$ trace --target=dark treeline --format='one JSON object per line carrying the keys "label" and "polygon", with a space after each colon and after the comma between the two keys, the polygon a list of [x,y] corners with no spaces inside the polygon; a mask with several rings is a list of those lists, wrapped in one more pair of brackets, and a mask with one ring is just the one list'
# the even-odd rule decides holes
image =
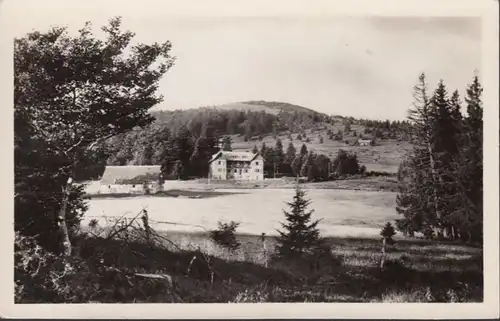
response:
{"label": "dark treeline", "polygon": [[[399,168],[399,194],[397,198],[397,211],[404,216],[398,223],[398,228],[406,234],[412,235],[416,232],[421,232],[427,237],[478,242],[482,240],[483,225],[482,140],[482,106],[481,97],[482,89],[477,76],[467,88],[464,105],[456,91],[449,95],[445,84],[441,81],[433,93],[429,93],[425,75],[421,74],[418,84],[414,88],[414,107],[410,111],[409,119],[414,129],[414,148]],[[466,114],[461,113],[465,104]]]}
{"label": "dark treeline", "polygon": [[361,125],[365,127],[363,134],[366,135],[371,135],[375,138],[380,139],[396,139],[404,141],[408,141],[411,140],[411,131],[412,127],[410,121],[391,121],[387,120],[383,121],[361,119],[357,122]]}
{"label": "dark treeline", "polygon": [[264,142],[261,146],[260,150],[255,146],[253,151],[259,151],[264,158],[264,169],[265,177],[269,178],[286,176],[291,177],[303,177],[310,181],[324,181],[337,178],[341,176],[348,175],[362,174],[366,170],[364,166],[359,166],[356,154],[347,152],[343,150],[339,150],[334,160],[325,155],[316,153],[308,150],[304,143],[298,151],[291,141],[285,150],[279,137],[276,141],[275,146],[267,146]]}

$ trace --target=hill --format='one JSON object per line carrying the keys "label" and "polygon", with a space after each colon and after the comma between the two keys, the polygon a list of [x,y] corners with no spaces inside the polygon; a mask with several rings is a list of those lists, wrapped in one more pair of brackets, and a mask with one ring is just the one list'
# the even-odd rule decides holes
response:
{"label": "hill", "polygon": [[[264,143],[269,147],[273,147],[279,137],[286,149],[291,141],[297,150],[304,144],[316,153],[325,155],[331,158],[335,156],[339,149],[349,150],[357,154],[360,161],[369,170],[395,172],[405,151],[412,146],[407,142],[409,138],[409,128],[407,122],[376,121],[346,117],[326,115],[305,107],[283,102],[248,101],[231,103],[212,107],[202,107],[194,109],[167,111],[156,111],[151,114],[157,119],[153,124],[144,128],[136,128],[132,131],[109,140],[106,144],[108,155],[108,165],[158,165],[163,161],[166,142],[177,136],[183,127],[193,144],[200,137],[209,136],[217,140],[230,136],[233,150],[251,150],[256,146],[259,150]],[[355,146],[360,137],[378,140],[376,146]]]}

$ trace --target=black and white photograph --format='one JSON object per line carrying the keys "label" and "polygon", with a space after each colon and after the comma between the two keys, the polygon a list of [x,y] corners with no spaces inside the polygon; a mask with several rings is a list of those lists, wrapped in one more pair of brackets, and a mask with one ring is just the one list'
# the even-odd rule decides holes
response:
{"label": "black and white photograph", "polygon": [[397,2],[402,11],[406,1],[410,7],[405,14],[384,14],[383,9],[337,10],[341,1],[268,1],[269,7],[262,1],[185,1],[183,9],[180,1],[3,1],[0,5],[6,36],[2,41],[2,60],[10,60],[2,90],[8,104],[2,117],[4,157],[14,159],[4,166],[8,187],[2,189],[5,216],[14,218],[3,226],[6,280],[2,299],[18,311],[45,306],[46,312],[81,307],[70,315],[89,318],[110,305],[119,316],[147,316],[156,310],[140,303],[157,304],[164,318],[173,306],[189,313],[224,316],[225,303],[236,317],[239,306],[258,315],[259,306],[301,307],[315,311],[316,303],[330,303],[323,314],[333,317],[341,303],[365,303],[362,309],[342,308],[356,316],[371,317],[370,308],[384,304],[387,318],[394,303],[454,303],[413,309],[419,316],[439,306],[455,312],[473,305],[486,316],[498,316],[498,61],[485,63],[486,56],[498,59],[498,21],[488,25],[482,12],[497,11],[498,1],[461,1],[463,14],[451,9],[450,1],[433,1],[449,5],[437,14],[410,13],[414,0]]}

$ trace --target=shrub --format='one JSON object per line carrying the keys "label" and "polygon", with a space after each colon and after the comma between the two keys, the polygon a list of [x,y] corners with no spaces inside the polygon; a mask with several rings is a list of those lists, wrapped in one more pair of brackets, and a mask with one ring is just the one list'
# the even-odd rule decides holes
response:
{"label": "shrub", "polygon": [[229,250],[234,251],[238,249],[241,245],[237,239],[236,240],[235,232],[240,223],[232,221],[228,223],[223,223],[219,221],[218,224],[218,228],[210,231],[209,234],[211,239],[217,244]]}
{"label": "shrub", "polygon": [[388,243],[393,242],[394,242],[393,237],[396,233],[394,228],[390,222],[387,222],[385,226],[382,229],[380,233],[380,235],[388,241]]}
{"label": "shrub", "polygon": [[14,272],[15,282],[15,303],[26,303],[49,302],[54,303],[63,302],[67,303],[76,302],[85,302],[89,300],[92,295],[98,293],[94,286],[97,282],[97,277],[94,273],[90,273],[88,266],[77,258],[73,257],[64,257],[56,255],[44,249],[31,237],[26,237],[16,232],[15,241],[15,268]]}

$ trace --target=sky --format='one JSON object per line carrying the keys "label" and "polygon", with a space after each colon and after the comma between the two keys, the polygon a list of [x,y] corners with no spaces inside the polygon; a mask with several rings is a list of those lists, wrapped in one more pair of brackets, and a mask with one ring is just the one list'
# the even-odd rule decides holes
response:
{"label": "sky", "polygon": [[75,31],[90,20],[97,31],[112,16],[123,16],[123,28],[136,32],[136,42],[162,42],[168,40],[172,42],[172,55],[176,56],[176,63],[161,81],[159,91],[165,98],[159,109],[182,109],[252,100],[281,101],[304,106],[324,113],[376,119],[404,119],[412,101],[412,89],[421,72],[425,72],[432,87],[442,78],[451,91],[457,89],[463,94],[475,71],[481,72],[481,20],[471,17],[419,17],[397,16],[279,14],[269,10],[267,15],[235,14],[215,10],[209,6],[193,11],[177,11],[152,1],[144,0],[126,6],[114,1],[88,2],[46,0],[42,1],[7,1],[2,8],[11,17],[22,14],[22,19],[13,19],[9,22],[10,34],[19,37],[34,29],[42,31],[53,25],[65,25]]}

